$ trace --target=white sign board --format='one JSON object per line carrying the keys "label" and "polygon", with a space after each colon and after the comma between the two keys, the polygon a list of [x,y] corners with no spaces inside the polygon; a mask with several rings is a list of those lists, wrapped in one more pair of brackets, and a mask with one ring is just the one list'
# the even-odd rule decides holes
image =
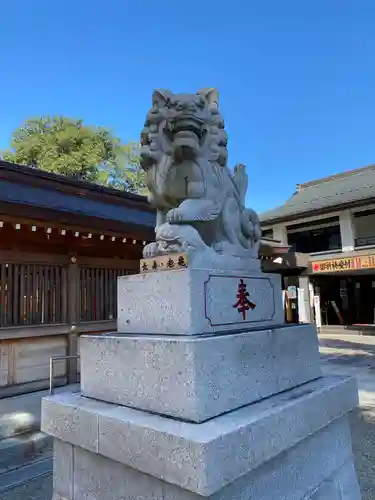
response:
{"label": "white sign board", "polygon": [[320,298],[320,296],[319,295],[315,295],[314,298],[314,302],[315,318],[316,326],[317,328],[321,328],[322,324],[321,317]]}
{"label": "white sign board", "polygon": [[298,288],[298,308],[299,322],[302,323],[307,323],[308,321],[307,312],[306,308],[307,304],[305,300],[304,289],[300,288]]}
{"label": "white sign board", "polygon": [[314,288],[311,282],[308,286],[309,290],[309,303],[311,308],[315,307],[314,306]]}

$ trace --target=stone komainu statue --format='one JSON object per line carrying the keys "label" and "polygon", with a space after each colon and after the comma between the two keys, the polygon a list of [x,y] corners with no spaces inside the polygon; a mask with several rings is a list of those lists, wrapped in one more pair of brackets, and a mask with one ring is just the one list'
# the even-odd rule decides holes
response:
{"label": "stone komainu statue", "polygon": [[205,89],[193,94],[175,94],[166,90],[157,90],[153,92],[152,107],[148,113],[141,135],[141,165],[147,173],[147,185],[150,193],[149,200],[157,210],[156,241],[146,246],[144,250],[144,257],[152,257],[173,252],[195,250],[206,252],[208,256],[218,256],[245,259],[254,259],[258,257],[261,233],[259,221],[257,215],[253,210],[245,208],[245,202],[248,180],[244,165],[237,165],[232,175],[227,165],[227,135],[224,129],[224,122],[218,110],[218,92],[214,89]]}

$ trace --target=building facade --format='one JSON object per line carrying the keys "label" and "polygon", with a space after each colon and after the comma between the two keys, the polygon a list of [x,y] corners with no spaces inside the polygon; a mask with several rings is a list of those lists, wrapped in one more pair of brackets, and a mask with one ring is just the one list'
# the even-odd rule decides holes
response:
{"label": "building facade", "polygon": [[[79,336],[83,333],[96,333],[116,330],[117,302],[117,277],[138,272],[143,246],[154,238],[155,215],[146,198],[84,182],[73,181],[64,177],[0,161],[0,398],[49,387],[49,362],[51,357],[77,356],[79,352]],[[60,385],[78,380],[79,362],[75,357],[56,361],[55,371],[56,383]]]}
{"label": "building facade", "polygon": [[323,325],[373,325],[375,321],[375,165],[366,167],[306,183],[298,185],[296,191],[284,205],[260,214],[263,236],[273,238],[290,247],[290,252],[296,255],[304,255],[308,257],[302,267],[296,266],[294,276],[285,279],[285,289],[290,288],[292,297],[295,289],[304,291],[295,299],[305,301],[305,307],[298,306],[303,316],[310,322],[316,313],[316,305],[320,303],[321,321]]}

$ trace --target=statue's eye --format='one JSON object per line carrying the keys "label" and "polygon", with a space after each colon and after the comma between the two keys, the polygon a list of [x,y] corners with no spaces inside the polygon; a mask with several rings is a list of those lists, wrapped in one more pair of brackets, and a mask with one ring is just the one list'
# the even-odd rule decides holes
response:
{"label": "statue's eye", "polygon": [[200,97],[198,105],[201,109],[205,109],[204,108],[206,104],[206,102],[204,98],[202,97]]}
{"label": "statue's eye", "polygon": [[176,107],[176,101],[173,99],[169,98],[165,100],[165,107],[169,108],[167,109],[174,108]]}

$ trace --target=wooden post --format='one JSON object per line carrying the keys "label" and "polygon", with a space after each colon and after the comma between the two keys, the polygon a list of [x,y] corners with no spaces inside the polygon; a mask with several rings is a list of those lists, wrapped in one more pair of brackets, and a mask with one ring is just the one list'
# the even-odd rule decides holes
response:
{"label": "wooden post", "polygon": [[[70,331],[68,335],[68,356],[77,356],[78,352],[78,343],[77,320],[78,307],[77,306],[79,298],[78,296],[79,292],[79,268],[76,255],[71,255],[68,270],[68,323],[70,327]],[[69,359],[67,365],[68,366],[67,375],[68,383],[73,384],[77,382],[77,376],[78,368],[77,359]]]}

